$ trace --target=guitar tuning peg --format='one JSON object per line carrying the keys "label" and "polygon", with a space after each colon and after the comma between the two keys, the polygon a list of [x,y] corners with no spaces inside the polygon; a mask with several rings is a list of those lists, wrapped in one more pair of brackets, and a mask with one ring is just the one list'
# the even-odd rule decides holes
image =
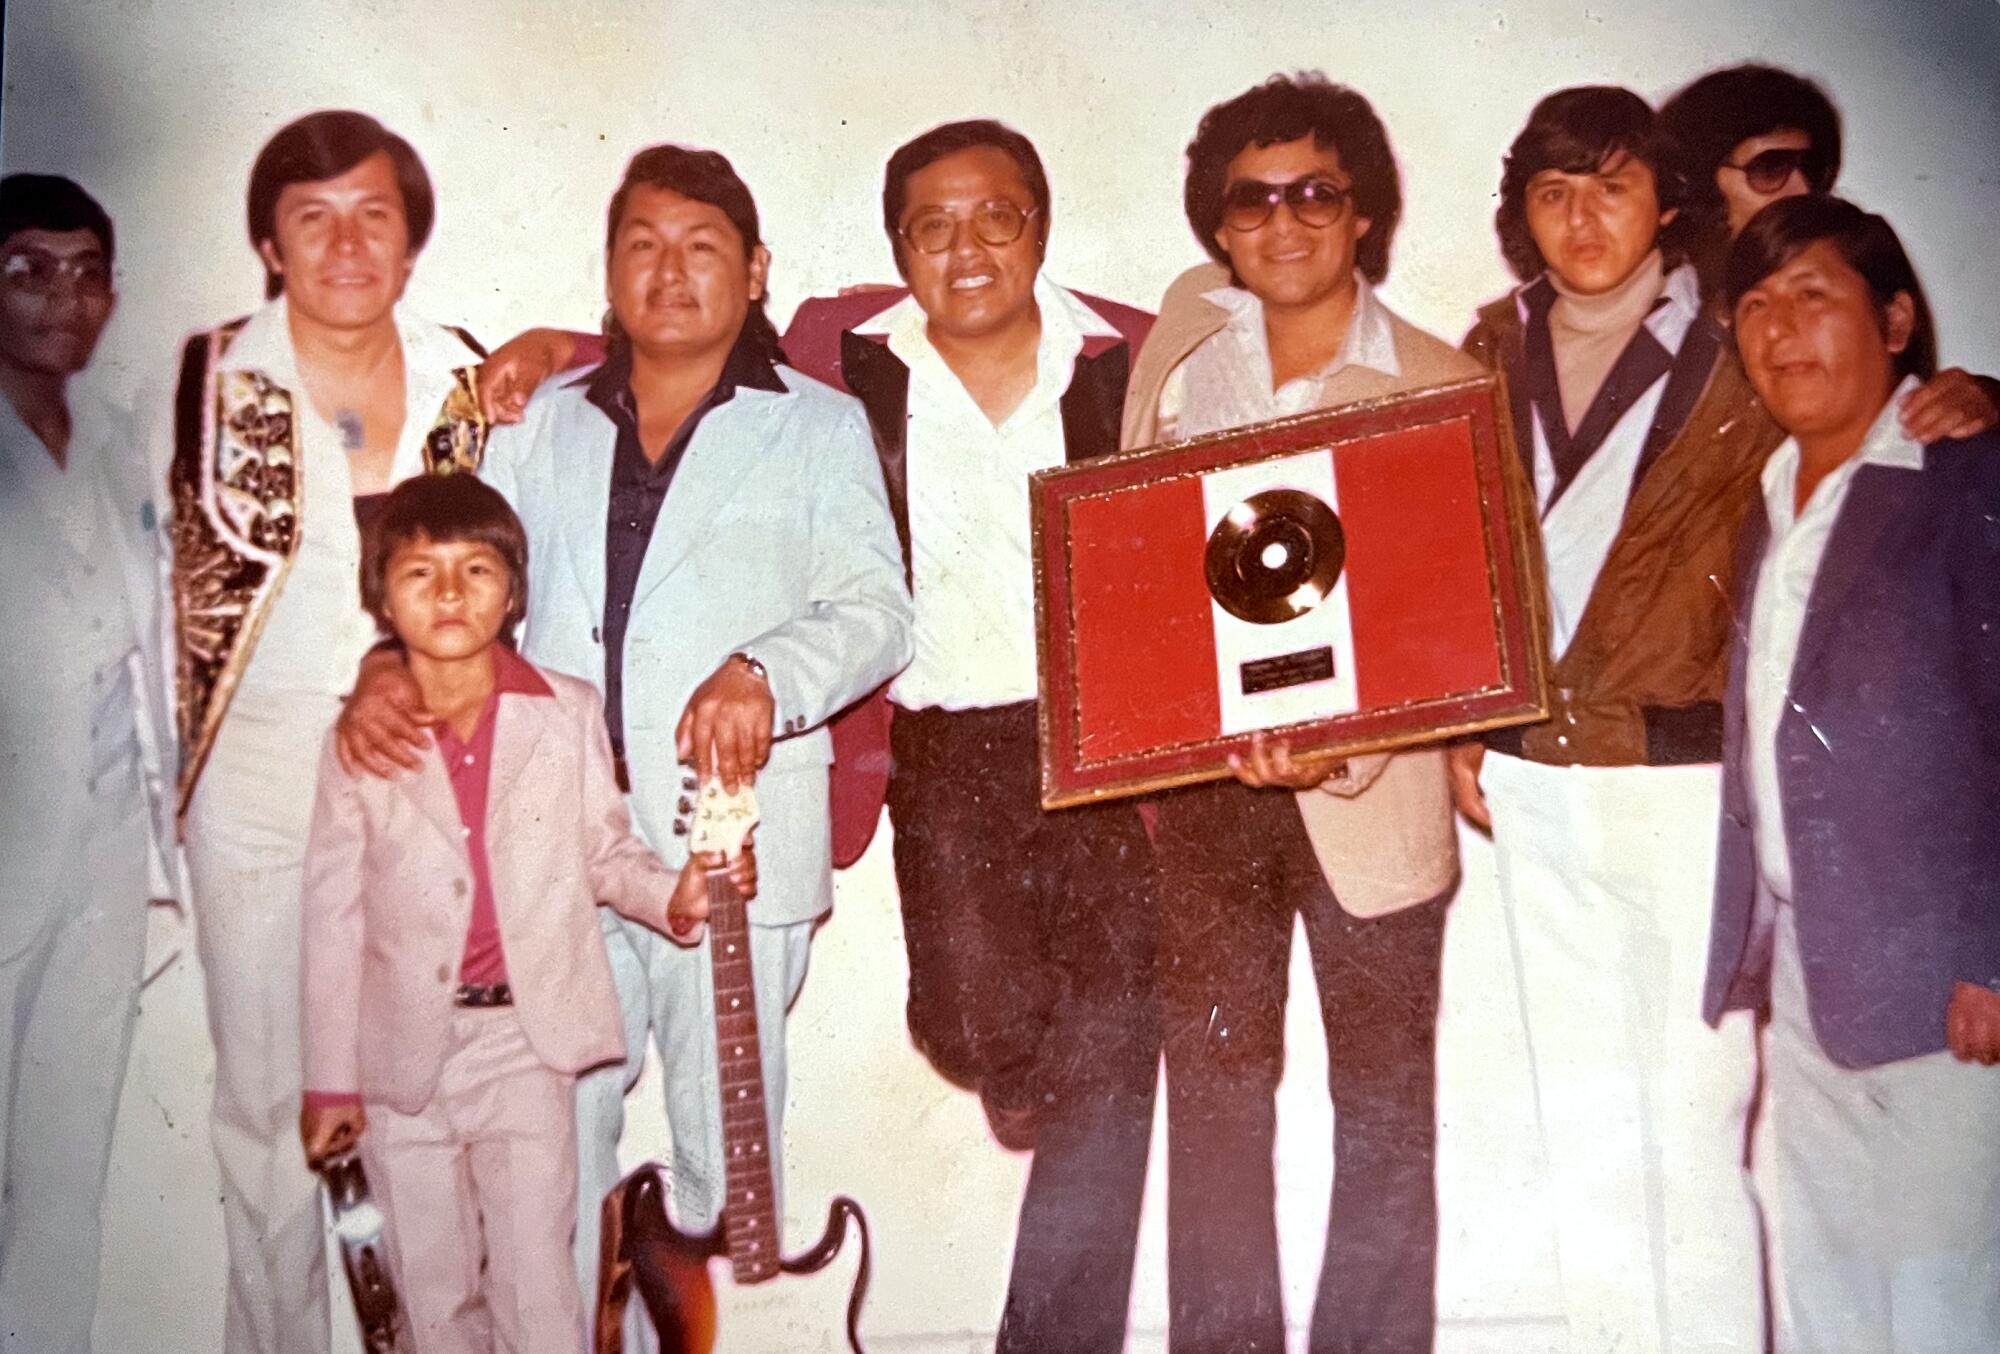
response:
{"label": "guitar tuning peg", "polygon": [[678,801],[678,812],[682,814],[690,813],[693,809],[693,805],[690,799],[683,795]]}
{"label": "guitar tuning peg", "polygon": [[673,825],[672,831],[675,836],[686,836],[688,832],[688,827],[684,822],[676,821]]}

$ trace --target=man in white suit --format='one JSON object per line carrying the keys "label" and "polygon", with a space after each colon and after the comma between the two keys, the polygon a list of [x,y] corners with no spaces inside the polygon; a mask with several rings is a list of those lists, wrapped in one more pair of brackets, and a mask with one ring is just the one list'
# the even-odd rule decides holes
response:
{"label": "man in white suit", "polygon": [[163,774],[164,682],[160,655],[158,521],[138,446],[106,412],[67,389],[86,364],[112,308],[112,223],[97,202],[67,178],[16,173],[0,181],[0,518],[0,805],[0,1350],[15,1354],[85,1354],[97,1290],[101,1197],[144,959],[147,899],[169,894],[172,817]]}
{"label": "man in white suit", "polygon": [[[757,838],[760,887],[749,916],[772,1157],[778,1163],[785,1084],[784,1014],[802,983],[812,922],[831,906],[827,719],[908,662],[910,610],[899,549],[867,421],[859,403],[787,367],[763,305],[769,260],[750,193],[723,156],[664,144],[635,155],[608,211],[606,288],[613,318],[607,360],[580,377],[548,385],[529,404],[520,425],[495,431],[481,472],[514,505],[529,533],[529,609],[522,651],[534,662],[590,680],[604,693],[613,749],[640,834],[675,868],[687,859],[689,765],[730,785],[754,781],[763,817]],[[601,915],[626,1020],[628,1060],[579,1080],[580,1212],[576,1254],[587,1292],[595,1285],[598,1201],[616,1180],[624,1095],[639,1073],[649,1027],[661,1055],[674,1149],[674,1211],[684,1228],[711,1226],[723,1203],[722,1135],[708,942],[686,950],[605,910]],[[374,762],[402,681],[398,665],[373,664],[349,709],[345,755]]]}

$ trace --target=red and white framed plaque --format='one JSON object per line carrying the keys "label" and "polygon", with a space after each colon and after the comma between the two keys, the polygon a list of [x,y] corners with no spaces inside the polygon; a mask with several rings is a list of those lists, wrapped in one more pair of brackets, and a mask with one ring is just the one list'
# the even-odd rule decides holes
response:
{"label": "red and white framed plaque", "polygon": [[1042,804],[1051,808],[1227,776],[1226,758],[1259,731],[1282,732],[1296,752],[1352,753],[1401,747],[1546,716],[1542,601],[1531,564],[1533,517],[1511,465],[1511,428],[1498,377],[1486,377],[1043,471],[1032,477],[1041,703]]}

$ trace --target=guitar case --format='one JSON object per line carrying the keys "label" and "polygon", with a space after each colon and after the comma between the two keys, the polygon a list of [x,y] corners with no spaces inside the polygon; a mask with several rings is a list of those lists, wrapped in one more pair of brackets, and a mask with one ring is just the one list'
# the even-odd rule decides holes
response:
{"label": "guitar case", "polygon": [[384,1242],[384,1216],[371,1199],[358,1152],[352,1149],[325,1159],[315,1168],[323,1181],[358,1321],[364,1354],[402,1354],[410,1348],[403,1336],[403,1319]]}

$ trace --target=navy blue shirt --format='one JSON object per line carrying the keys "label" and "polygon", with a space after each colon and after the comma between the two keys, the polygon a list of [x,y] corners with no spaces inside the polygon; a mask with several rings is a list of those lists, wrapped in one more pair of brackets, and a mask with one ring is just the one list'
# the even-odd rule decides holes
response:
{"label": "navy blue shirt", "polygon": [[623,650],[636,586],[656,521],[675,474],[700,423],[710,412],[731,400],[739,386],[782,393],[787,389],[777,374],[769,344],[760,340],[753,319],[745,324],[727,358],[716,386],[696,404],[669,440],[657,463],[646,459],[640,438],[637,403],[630,386],[632,364],[629,346],[617,343],[603,364],[573,384],[585,386],[586,398],[611,420],[617,431],[608,496],[604,609],[600,636],[605,652],[604,675],[605,716],[622,789],[626,783],[622,687]]}

